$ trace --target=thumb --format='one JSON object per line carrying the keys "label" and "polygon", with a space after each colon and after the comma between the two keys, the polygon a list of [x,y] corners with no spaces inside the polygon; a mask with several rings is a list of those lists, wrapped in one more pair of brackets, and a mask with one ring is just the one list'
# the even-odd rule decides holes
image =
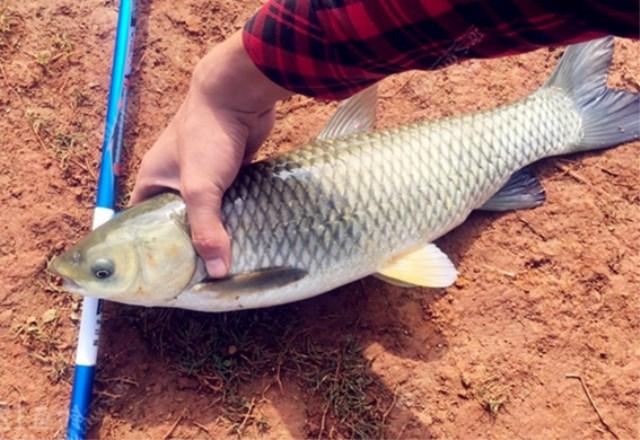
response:
{"label": "thumb", "polygon": [[185,200],[188,218],[191,229],[192,241],[197,252],[204,261],[209,275],[216,278],[225,277],[228,273],[231,259],[230,240],[222,222],[220,214],[223,194],[223,190],[214,184],[204,181],[193,181],[192,177],[188,182],[183,182],[183,189],[182,194]]}

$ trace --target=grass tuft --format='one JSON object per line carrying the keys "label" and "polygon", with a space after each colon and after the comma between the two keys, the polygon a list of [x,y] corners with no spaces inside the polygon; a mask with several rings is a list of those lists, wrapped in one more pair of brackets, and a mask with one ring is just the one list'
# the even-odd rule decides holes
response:
{"label": "grass tuft", "polygon": [[[291,350],[289,362],[285,364],[286,370],[291,369],[295,376],[302,378],[303,384],[311,393],[321,398],[324,408],[329,410],[343,434],[352,438],[381,438],[383,433],[382,414],[376,399],[370,392],[378,383],[378,378],[371,374],[371,361],[364,357],[360,348],[352,337],[348,335],[339,341],[337,345],[316,344],[312,339],[306,338],[302,347]],[[313,434],[317,437],[322,437],[325,433],[325,424],[322,419],[319,428]]]}
{"label": "grass tuft", "polygon": [[205,314],[179,310],[127,309],[126,315],[140,330],[144,340],[179,373],[196,378],[202,388],[211,391],[222,408],[222,415],[230,424],[230,431],[240,436],[250,425],[259,431],[267,430],[268,424],[256,409],[265,392],[248,392],[246,385],[255,384],[264,379],[271,379],[267,389],[272,385],[282,386],[283,381],[290,380],[311,396],[307,409],[307,427],[309,436],[317,438],[379,438],[383,436],[384,426],[383,408],[388,407],[388,402],[383,402],[384,386],[371,370],[371,363],[363,354],[356,339],[349,335],[340,335],[323,340],[310,331],[290,307],[222,314]]}

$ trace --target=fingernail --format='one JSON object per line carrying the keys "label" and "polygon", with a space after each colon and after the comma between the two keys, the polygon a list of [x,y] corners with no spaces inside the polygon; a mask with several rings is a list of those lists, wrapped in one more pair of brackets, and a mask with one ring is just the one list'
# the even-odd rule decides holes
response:
{"label": "fingernail", "polygon": [[227,270],[226,266],[221,258],[216,258],[205,262],[207,271],[211,277],[225,277]]}

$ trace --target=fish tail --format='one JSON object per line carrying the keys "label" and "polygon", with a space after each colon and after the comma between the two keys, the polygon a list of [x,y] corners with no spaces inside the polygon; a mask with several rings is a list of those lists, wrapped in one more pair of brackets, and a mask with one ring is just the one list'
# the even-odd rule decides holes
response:
{"label": "fish tail", "polygon": [[566,50],[555,70],[544,86],[560,88],[568,94],[582,118],[582,138],[563,153],[570,153],[610,147],[640,138],[640,94],[607,88],[606,84],[608,70],[613,54],[613,37],[608,37],[570,46]]}

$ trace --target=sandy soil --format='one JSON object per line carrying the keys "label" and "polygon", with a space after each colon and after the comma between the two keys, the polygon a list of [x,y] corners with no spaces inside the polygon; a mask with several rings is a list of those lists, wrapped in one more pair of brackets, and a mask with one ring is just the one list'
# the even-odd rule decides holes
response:
{"label": "sandy soil", "polygon": [[[266,311],[213,316],[157,310],[147,311],[107,304],[91,437],[108,439],[260,437],[265,439],[367,437],[414,439],[434,438],[547,439],[580,438],[640,438],[640,318],[637,295],[640,289],[640,142],[603,152],[546,161],[536,166],[547,193],[547,204],[535,210],[502,214],[477,213],[440,243],[462,272],[458,283],[446,290],[397,289],[370,278],[311,300]],[[0,250],[0,438],[57,438],[64,432],[78,316],[78,299],[63,293],[43,271],[46,260],[85,233],[90,223],[97,160],[102,131],[116,11],[109,2],[56,0],[0,1],[0,178],[2,211]],[[125,194],[141,158],[177,108],[186,89],[192,67],[209,47],[239,28],[260,2],[256,1],[208,0],[183,2],[181,8],[166,0],[141,2],[132,101],[127,133],[128,168]],[[386,80],[382,86],[380,127],[491,108],[529,94],[546,79],[561,51],[541,50],[534,53],[489,62],[471,61],[435,72],[408,73]],[[277,127],[263,149],[267,155],[305,142],[319,129],[333,107],[297,96],[279,106]],[[640,43],[617,40],[610,84],[640,92]],[[581,376],[603,420],[599,417],[578,380],[567,375]]]}

